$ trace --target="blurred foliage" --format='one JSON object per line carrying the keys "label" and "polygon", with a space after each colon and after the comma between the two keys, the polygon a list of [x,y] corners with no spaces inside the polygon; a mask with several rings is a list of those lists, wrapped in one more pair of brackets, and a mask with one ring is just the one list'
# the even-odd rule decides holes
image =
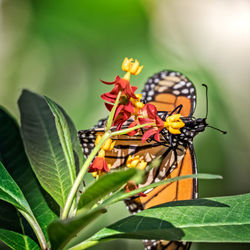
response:
{"label": "blurred foliage", "polygon": [[[108,0],[85,1],[75,0],[45,0],[41,1],[35,0],[3,0],[1,7],[0,85],[0,96],[1,104],[18,116],[16,101],[23,87],[48,96],[60,103],[72,118],[78,129],[86,129],[94,125],[98,119],[105,117],[107,113],[102,101],[99,97],[101,93],[108,91],[106,86],[100,83],[99,79],[110,81],[114,79],[117,74],[121,74],[120,64],[125,56],[136,58],[144,65],[142,74],[132,79],[132,83],[138,85],[141,90],[144,83],[149,76],[163,69],[171,69],[183,72],[194,82],[197,88],[198,101],[195,116],[205,116],[205,90],[200,86],[204,81],[209,87],[209,115],[208,120],[210,124],[228,131],[225,136],[209,128],[195,139],[195,146],[199,172],[220,174],[224,176],[223,181],[200,181],[199,190],[200,197],[208,197],[242,193],[250,191],[249,178],[250,170],[248,166],[250,158],[249,153],[249,146],[242,123],[234,116],[238,112],[232,109],[232,102],[241,102],[231,98],[233,94],[225,86],[223,77],[217,75],[204,63],[197,61],[197,56],[185,43],[185,31],[174,29],[175,33],[155,33],[156,28],[154,21],[158,16],[156,6],[159,2],[151,0]],[[129,214],[122,203],[117,205],[95,225],[89,226],[89,234],[114,221]],[[141,241],[121,241],[108,242],[92,248],[94,249],[142,249]],[[248,249],[250,245],[193,244],[192,249],[239,249]],[[179,49],[185,54],[175,52],[170,42],[164,46],[159,41],[161,36],[167,39],[175,35],[182,37],[185,46]],[[164,1],[170,5],[166,5],[171,8],[172,1]],[[248,109],[243,107],[243,113]],[[86,231],[81,234],[86,236]]]}

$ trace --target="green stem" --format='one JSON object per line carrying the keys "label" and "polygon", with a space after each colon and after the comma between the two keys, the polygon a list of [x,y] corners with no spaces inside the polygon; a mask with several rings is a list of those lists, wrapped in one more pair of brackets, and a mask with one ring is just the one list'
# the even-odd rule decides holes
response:
{"label": "green stem", "polygon": [[111,136],[114,136],[126,134],[132,131],[148,126],[156,126],[156,124],[154,123],[146,123],[148,124],[137,125],[137,126],[125,129],[124,129],[117,131],[111,133]]}
{"label": "green stem", "polygon": [[33,214],[31,215],[21,210],[18,211],[23,215],[30,225],[35,233],[39,242],[40,246],[42,250],[46,250],[47,248],[47,243],[44,235],[43,232]]}
{"label": "green stem", "polygon": [[120,97],[122,92],[120,91],[117,96],[115,103],[110,113],[107,123],[105,132],[109,131],[112,125],[114,116],[115,114],[116,109],[119,103]]}
{"label": "green stem", "polygon": [[86,249],[95,245],[101,242],[98,241],[85,241],[77,245],[70,248],[68,249],[71,250],[81,250]]}
{"label": "green stem", "polygon": [[71,189],[66,201],[62,214],[61,219],[66,219],[67,217],[71,206],[76,193],[88,168],[95,156],[97,154],[101,147],[108,138],[111,137],[111,134],[108,130],[103,136],[100,141],[95,147],[85,162],[80,170],[78,175]]}

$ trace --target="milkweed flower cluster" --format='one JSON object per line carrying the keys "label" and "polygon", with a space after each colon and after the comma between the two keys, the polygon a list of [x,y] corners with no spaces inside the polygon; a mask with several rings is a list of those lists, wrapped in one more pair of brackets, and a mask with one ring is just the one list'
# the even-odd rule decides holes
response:
{"label": "milkweed flower cluster", "polygon": [[[135,135],[139,130],[137,125],[145,125],[143,129],[142,142],[146,142],[150,138],[159,142],[160,140],[160,133],[165,127],[171,134],[181,134],[180,130],[185,124],[181,119],[179,114],[175,114],[167,117],[164,122],[158,115],[156,106],[150,103],[144,104],[141,100],[143,95],[139,94],[134,94],[138,87],[130,85],[130,79],[131,75],[138,75],[144,67],[139,64],[138,60],[136,60],[125,58],[122,64],[122,70],[126,72],[122,79],[120,76],[116,76],[115,80],[111,82],[101,80],[102,83],[109,85],[114,85],[113,89],[109,92],[102,94],[101,97],[105,102],[106,109],[111,112],[115,106],[115,110],[112,122],[112,126],[116,126],[117,131],[122,130],[124,124],[128,119],[133,118],[128,127],[129,128],[135,128],[126,134],[130,136]],[[115,143],[110,138],[103,146],[89,168],[89,172],[95,173],[93,175],[101,174],[108,172],[111,166],[108,165],[105,159],[105,151],[111,151],[114,147]],[[141,158],[143,157],[135,156],[129,156],[126,162],[127,167],[131,168],[134,167],[140,169],[145,169],[148,163]],[[101,140],[97,137],[96,144]]]}

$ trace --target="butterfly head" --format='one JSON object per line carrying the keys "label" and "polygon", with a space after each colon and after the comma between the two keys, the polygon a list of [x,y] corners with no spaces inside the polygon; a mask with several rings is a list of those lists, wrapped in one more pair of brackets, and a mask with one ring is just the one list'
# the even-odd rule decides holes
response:
{"label": "butterfly head", "polygon": [[194,120],[194,126],[197,133],[202,132],[203,132],[208,125],[206,121],[206,118],[198,118]]}

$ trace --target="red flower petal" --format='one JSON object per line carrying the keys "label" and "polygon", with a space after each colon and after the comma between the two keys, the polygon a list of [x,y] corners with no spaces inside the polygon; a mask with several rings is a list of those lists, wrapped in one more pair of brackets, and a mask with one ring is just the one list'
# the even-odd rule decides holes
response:
{"label": "red flower petal", "polygon": [[163,128],[164,127],[164,123],[160,117],[156,116],[155,120],[157,128],[158,127],[162,127]]}
{"label": "red flower petal", "polygon": [[109,112],[110,111],[111,111],[114,105],[106,103],[105,104],[105,105]]}
{"label": "red flower petal", "polygon": [[120,113],[121,113],[124,108],[124,105],[120,104],[118,104],[118,105],[115,112],[114,119],[115,120]]}
{"label": "red flower petal", "polygon": [[148,117],[152,119],[156,119],[155,118],[157,115],[157,110],[155,106],[156,105],[150,104],[149,103],[144,106],[147,111]]}
{"label": "red flower petal", "polygon": [[157,130],[153,128],[148,130],[147,130],[142,137],[142,141],[143,143],[146,142],[147,139],[156,133],[157,133]]}
{"label": "red flower petal", "polygon": [[137,87],[134,86],[133,89],[130,84],[127,84],[127,85],[124,90],[124,92],[126,95],[135,99],[138,99],[135,95],[134,93],[137,88]]}
{"label": "red flower petal", "polygon": [[[132,88],[133,93],[139,88],[135,86],[130,87]],[[136,99],[138,99],[137,97]]]}
{"label": "red flower petal", "polygon": [[105,159],[104,160],[103,165],[103,169],[105,172],[109,172],[108,164],[107,163]]}
{"label": "red flower petal", "polygon": [[101,82],[105,84],[110,85],[115,84],[118,80],[119,82],[120,77],[118,76],[117,75],[115,81],[111,82],[105,81],[100,79]]}
{"label": "red flower petal", "polygon": [[124,110],[128,112],[129,113],[134,113],[135,111],[135,109],[132,103],[131,102],[127,102],[129,103],[125,105]]}
{"label": "red flower petal", "polygon": [[105,172],[109,172],[109,169],[106,161],[105,158],[101,157],[99,157],[97,156],[89,167],[88,172],[99,172],[97,171]]}
{"label": "red flower petal", "polygon": [[[149,123],[153,123],[154,121],[152,119],[146,118],[139,118],[141,117],[138,118],[141,125]],[[150,127],[152,126],[148,126],[146,127]]]}
{"label": "red flower petal", "polygon": [[[130,128],[134,127],[138,125],[138,120],[136,120],[132,122],[129,126],[129,128]],[[126,133],[130,136],[131,136],[135,135],[138,131],[139,129],[132,131],[128,133]]]}
{"label": "red flower petal", "polygon": [[160,140],[159,131],[157,131],[154,136],[154,139],[159,142]]}

